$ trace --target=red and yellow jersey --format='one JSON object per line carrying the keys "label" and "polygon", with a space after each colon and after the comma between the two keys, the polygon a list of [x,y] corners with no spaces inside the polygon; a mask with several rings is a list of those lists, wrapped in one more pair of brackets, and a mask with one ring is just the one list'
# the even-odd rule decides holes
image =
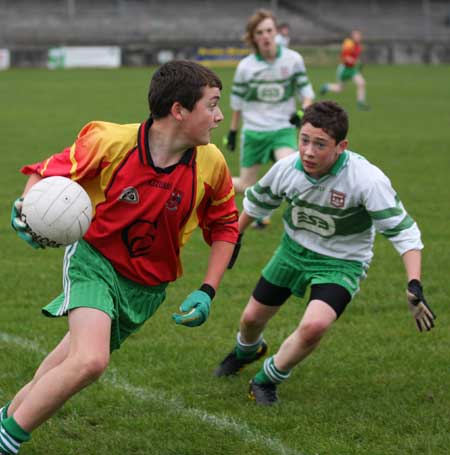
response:
{"label": "red and yellow jersey", "polygon": [[354,67],[357,62],[361,53],[362,49],[361,45],[350,38],[348,38],[343,41],[341,53],[341,62],[347,67]]}
{"label": "red and yellow jersey", "polygon": [[197,226],[201,228],[206,242],[223,241],[236,243],[238,235],[237,223],[238,217],[231,177],[223,155],[216,146],[210,144],[189,149],[177,164],[163,169],[154,166],[148,144],[148,132],[151,125],[151,119],[143,123],[122,125],[95,121],[84,126],[73,145],[39,163],[24,166],[21,171],[25,174],[37,173],[44,178],[57,175],[70,178],[81,184],[90,195],[94,209],[93,220],[84,239],[104,255],[119,273],[131,280],[146,285],[156,285],[174,280],[182,274],[180,251]]}

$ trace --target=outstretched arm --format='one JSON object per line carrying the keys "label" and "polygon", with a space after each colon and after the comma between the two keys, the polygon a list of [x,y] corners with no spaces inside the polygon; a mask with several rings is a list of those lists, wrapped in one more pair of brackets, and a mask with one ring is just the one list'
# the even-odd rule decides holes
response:
{"label": "outstretched arm", "polygon": [[232,111],[232,113],[230,125],[230,130],[232,130],[236,131],[239,129],[239,125],[241,116],[241,111]]}
{"label": "outstretched arm", "polygon": [[233,252],[234,244],[223,241],[217,241],[212,243],[206,274],[203,282],[210,285],[217,291],[218,288]]}
{"label": "outstretched arm", "polygon": [[414,279],[420,281],[421,277],[421,250],[410,250],[405,252],[402,256],[403,261],[405,268],[407,276],[408,282]]}

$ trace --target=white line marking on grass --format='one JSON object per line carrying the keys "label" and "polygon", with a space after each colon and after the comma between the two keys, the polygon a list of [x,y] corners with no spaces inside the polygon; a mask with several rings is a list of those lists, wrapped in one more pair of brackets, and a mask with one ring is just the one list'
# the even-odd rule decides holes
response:
{"label": "white line marking on grass", "polygon": [[47,352],[39,346],[37,342],[34,342],[17,336],[2,332],[0,332],[0,342],[3,342],[7,344],[12,344],[24,349],[41,354],[46,356]]}
{"label": "white line marking on grass", "polygon": [[[102,380],[115,388],[123,391],[140,399],[152,401],[174,410],[179,414],[180,413],[189,418],[195,418],[221,430],[230,430],[246,442],[252,442],[268,448],[277,454],[284,455],[305,455],[285,445],[277,439],[268,437],[248,425],[244,423],[229,417],[220,417],[197,408],[188,407],[183,404],[182,400],[173,398],[161,391],[154,391],[133,385],[128,383],[122,379],[114,368],[109,368],[108,372]],[[45,355],[47,352],[38,345],[38,343],[8,333],[0,332],[0,342],[15,345],[30,351]]]}
{"label": "white line marking on grass", "polygon": [[221,430],[231,430],[246,442],[253,442],[269,448],[275,453],[285,455],[304,455],[291,448],[284,446],[282,442],[277,439],[268,437],[257,431],[246,424],[229,417],[220,417],[199,409],[185,406],[180,399],[171,398],[161,391],[152,391],[139,387],[134,386],[118,378],[115,370],[110,368],[110,375],[106,380],[116,388],[126,392],[140,399],[153,401],[175,410],[189,418],[196,418],[204,422]]}

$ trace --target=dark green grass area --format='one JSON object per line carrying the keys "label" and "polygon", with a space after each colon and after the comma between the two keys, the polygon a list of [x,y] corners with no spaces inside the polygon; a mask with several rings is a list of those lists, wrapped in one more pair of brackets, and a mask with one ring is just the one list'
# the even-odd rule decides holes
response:
{"label": "dark green grass area", "polygon": [[[350,114],[349,148],[363,155],[386,172],[410,214],[419,222],[425,246],[423,261],[423,281],[428,301],[438,316],[436,330],[423,334],[417,332],[405,300],[405,275],[400,258],[386,239],[377,238],[374,261],[359,294],[316,351],[279,390],[280,405],[270,409],[258,408],[246,398],[248,381],[261,364],[249,366],[238,378],[219,380],[211,375],[216,365],[233,346],[239,318],[262,268],[276,247],[281,234],[281,210],[275,214],[270,228],[261,232],[247,231],[238,264],[226,275],[214,303],[208,323],[196,329],[175,326],[170,318],[185,296],[201,284],[209,255],[198,231],[183,251],[185,276],[169,288],[167,301],[153,318],[112,357],[110,369],[101,380],[69,401],[57,415],[35,432],[21,454],[60,454],[239,455],[243,454],[362,455],[447,454],[450,446],[449,290],[448,277],[450,266],[449,240],[450,106],[449,66],[369,66],[364,69],[371,112],[356,111],[355,88],[350,84],[343,93],[333,96]],[[37,161],[71,144],[83,124],[93,119],[124,123],[142,122],[147,115],[147,91],[152,69],[47,71],[43,70],[12,70],[0,73],[0,129],[1,133],[0,242],[0,404],[6,401],[31,377],[39,361],[59,340],[66,331],[66,319],[48,320],[40,315],[40,308],[61,291],[61,250],[34,251],[16,237],[9,225],[10,204],[21,192],[26,179],[17,172],[21,165]],[[304,301],[291,298],[264,333],[272,354],[297,325],[304,309]],[[229,94],[233,69],[217,69],[224,83],[222,106],[226,118],[212,138],[220,146],[229,124]],[[317,92],[322,83],[334,79],[335,67],[310,67],[309,75]],[[238,172],[239,153],[224,152],[233,174]]]}

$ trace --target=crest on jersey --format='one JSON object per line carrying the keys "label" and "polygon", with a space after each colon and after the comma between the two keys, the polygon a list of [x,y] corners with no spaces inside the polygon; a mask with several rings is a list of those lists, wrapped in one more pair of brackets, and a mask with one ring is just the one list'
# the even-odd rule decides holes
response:
{"label": "crest on jersey", "polygon": [[330,203],[333,207],[340,208],[344,207],[346,194],[335,190],[331,190]]}
{"label": "crest on jersey", "polygon": [[122,201],[134,204],[137,204],[139,201],[139,195],[137,191],[134,187],[128,187],[123,190],[118,199]]}
{"label": "crest on jersey", "polygon": [[151,222],[147,220],[138,219],[124,229],[121,236],[131,258],[141,257],[149,253],[155,240],[158,226],[157,222]]}
{"label": "crest on jersey", "polygon": [[174,192],[173,190],[169,199],[166,203],[166,208],[171,211],[176,211],[183,198],[183,192],[175,188]]}

